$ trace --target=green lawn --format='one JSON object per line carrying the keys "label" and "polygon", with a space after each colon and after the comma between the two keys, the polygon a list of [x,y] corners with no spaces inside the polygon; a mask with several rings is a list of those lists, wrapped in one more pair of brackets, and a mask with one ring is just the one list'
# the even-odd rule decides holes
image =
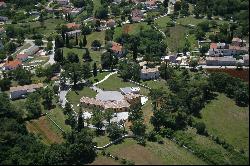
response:
{"label": "green lawn", "polygon": [[40,22],[36,21],[36,22],[23,23],[17,24],[17,27],[30,28],[34,28],[39,29],[39,31],[40,33],[45,35],[47,37],[51,35],[54,35],[56,32],[56,26],[60,24],[65,24],[66,22],[64,20],[60,19],[53,18],[49,18],[44,21],[44,24],[45,28],[41,28],[41,26]]}
{"label": "green lawn", "polygon": [[146,85],[153,89],[162,88],[167,88],[167,83],[165,80],[161,80],[153,81],[155,80],[151,80],[147,81],[142,81],[142,84]]}
{"label": "green lawn", "polygon": [[100,88],[105,90],[106,91],[119,91],[120,88],[127,87],[135,86],[135,85],[129,82],[124,82],[120,77],[119,79],[118,74],[115,74],[111,76],[106,80],[100,84],[96,85]]}
{"label": "green lawn", "polygon": [[155,21],[156,25],[157,23],[161,29],[165,28],[168,22],[172,21],[171,20],[169,16],[164,16],[166,17],[162,17],[156,20]]}
{"label": "green lawn", "polygon": [[210,103],[206,105],[206,106],[202,111],[202,120],[205,123],[210,134],[218,136],[225,139],[228,143],[232,144],[235,148],[240,149],[244,149],[244,150],[248,156],[249,152],[249,107],[238,107],[232,99],[230,99],[223,94],[219,94],[217,98]]}
{"label": "green lawn", "polygon": [[[203,19],[205,18],[199,19],[195,18],[191,16],[187,16],[189,17],[178,18],[176,22],[182,25],[187,25],[189,24],[196,25],[204,21],[209,20],[207,19]],[[229,21],[220,20],[216,20],[217,23],[220,24],[228,22]]]}
{"label": "green lawn", "polygon": [[150,26],[146,24],[148,23],[143,22],[139,23],[136,23],[123,25],[122,27],[117,27],[115,28],[114,39],[116,40],[123,32],[126,33],[132,34],[136,34],[141,31],[139,30],[141,29],[143,30],[150,29]]}
{"label": "green lawn", "polygon": [[83,96],[90,97],[95,97],[97,93],[88,87],[84,87],[82,90],[78,90],[78,91],[71,90],[67,95],[67,97],[66,95],[68,101],[72,104],[73,104],[75,110],[78,111],[77,107],[78,108],[80,108],[76,106],[79,104],[80,104],[80,100]]}
{"label": "green lawn", "polygon": [[104,44],[105,40],[105,31],[100,31],[102,32],[92,32],[91,34],[87,35],[87,47],[90,48],[91,48],[91,45],[94,40],[99,40],[103,46],[105,43]]}
{"label": "green lawn", "polygon": [[21,46],[19,50],[12,54],[13,58],[15,58],[17,54],[18,54],[25,49],[29,48],[31,45],[30,43],[28,43],[24,44],[23,46]]}
{"label": "green lawn", "polygon": [[140,164],[150,165],[154,164],[158,165],[162,165],[167,164],[165,165],[180,164],[205,164],[204,162],[183,148],[181,148],[177,145],[171,141],[167,139],[165,139],[165,144],[161,145],[157,143],[151,142],[147,142],[146,146],[145,147],[140,145],[138,145],[136,141],[132,139],[126,139],[123,143],[115,145],[113,145],[110,147],[106,149],[106,151],[111,153],[112,155],[117,156],[120,158],[124,158],[131,161],[134,161],[136,165],[142,165]]}
{"label": "green lawn", "polygon": [[99,71],[96,77],[90,77],[92,78],[88,79],[94,83],[102,80],[103,79],[105,79],[103,78],[112,72],[102,72],[101,74]]}
{"label": "green lawn", "polygon": [[[69,131],[71,130],[70,126],[66,125],[65,123],[66,117],[63,113],[63,110],[57,106],[57,107],[49,111],[49,114],[52,119],[65,131]],[[60,131],[55,125],[51,122],[54,126],[56,129]]]}
{"label": "green lawn", "polygon": [[[182,47],[183,49],[185,45],[185,38],[187,37],[187,39],[189,42],[192,50],[196,48],[197,48],[197,42],[195,36],[192,34],[190,35],[188,30],[189,29],[183,26],[177,25],[174,27],[170,27],[170,37],[167,37],[167,42],[168,48],[169,48],[171,52],[176,52],[179,48],[179,51],[182,51]],[[186,35],[189,34],[188,37]]]}

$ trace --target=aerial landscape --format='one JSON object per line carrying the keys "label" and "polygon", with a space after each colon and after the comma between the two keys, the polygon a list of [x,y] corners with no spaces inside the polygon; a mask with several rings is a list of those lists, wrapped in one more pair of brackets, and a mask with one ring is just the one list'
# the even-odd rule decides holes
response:
{"label": "aerial landscape", "polygon": [[249,0],[244,0],[0,0],[0,165],[249,165]]}

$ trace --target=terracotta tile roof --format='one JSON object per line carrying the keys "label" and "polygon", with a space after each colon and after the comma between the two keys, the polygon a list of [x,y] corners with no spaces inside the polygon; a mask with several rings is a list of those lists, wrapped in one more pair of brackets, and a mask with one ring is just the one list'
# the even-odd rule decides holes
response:
{"label": "terracotta tile roof", "polygon": [[10,61],[6,62],[4,66],[7,67],[15,68],[22,65],[22,62],[18,60],[12,60],[14,61]]}
{"label": "terracotta tile roof", "polygon": [[210,45],[210,49],[217,49],[217,43],[211,43]]}
{"label": "terracotta tile roof", "polygon": [[19,54],[15,57],[18,59],[21,59],[28,58],[28,55],[26,54]]}
{"label": "terracotta tile roof", "polygon": [[71,23],[67,23],[69,24],[66,24],[67,28],[72,29],[79,29],[80,28],[80,24]]}
{"label": "terracotta tile roof", "polygon": [[121,52],[123,47],[122,46],[121,44],[114,42],[112,44],[112,49],[111,47],[112,51],[117,52]]}

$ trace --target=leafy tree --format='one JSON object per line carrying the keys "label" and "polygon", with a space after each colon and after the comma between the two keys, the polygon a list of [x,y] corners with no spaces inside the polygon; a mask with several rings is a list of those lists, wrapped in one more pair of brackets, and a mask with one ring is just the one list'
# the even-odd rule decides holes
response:
{"label": "leafy tree", "polygon": [[49,51],[53,49],[53,43],[50,41],[48,41],[47,45],[46,50]]}
{"label": "leafy tree", "polygon": [[132,123],[132,126],[130,126],[131,131],[136,135],[139,136],[145,136],[146,129],[146,125],[141,121],[137,121],[139,120],[135,121]]}
{"label": "leafy tree", "polygon": [[104,115],[105,120],[110,124],[111,122],[112,117],[113,118],[114,111],[112,110],[105,110]]}
{"label": "leafy tree", "polygon": [[82,40],[81,41],[80,39],[79,46],[82,50],[83,47],[83,43]]}
{"label": "leafy tree", "polygon": [[206,134],[206,126],[204,122],[199,122],[195,124],[195,128],[197,129],[197,133],[202,135]]}
{"label": "leafy tree", "polygon": [[69,78],[71,83],[75,84],[72,86],[76,87],[78,81],[81,80],[82,76],[82,69],[81,65],[80,65],[77,63],[69,63],[71,64],[66,64],[64,67],[64,72],[62,73],[62,77],[67,78]]}
{"label": "leafy tree", "polygon": [[108,16],[108,8],[103,7],[98,9],[97,9],[95,13],[95,17],[99,19],[106,19]]}
{"label": "leafy tree", "polygon": [[80,110],[80,111],[78,115],[78,124],[77,129],[79,133],[84,127],[84,122],[83,113],[81,109]]}
{"label": "leafy tree", "polygon": [[96,48],[97,47],[101,47],[101,42],[98,40],[94,40],[91,45],[91,46]]}
{"label": "leafy tree", "polygon": [[31,93],[28,97],[26,101],[25,102],[25,109],[26,109],[28,113],[27,117],[31,119],[32,118],[37,118],[41,115],[42,111],[41,105],[40,102],[40,98],[38,93]]}
{"label": "leafy tree", "polygon": [[209,45],[205,45],[200,48],[199,49],[199,50],[203,57],[204,55],[205,57],[205,52],[206,54],[209,50]]}
{"label": "leafy tree", "polygon": [[98,72],[97,69],[96,61],[93,65],[93,76],[96,77]]}
{"label": "leafy tree", "polygon": [[51,89],[47,87],[47,88],[44,89],[42,93],[42,98],[43,96],[44,102],[43,103],[46,109],[50,110],[52,108],[53,102],[53,98],[54,94],[52,90]]}
{"label": "leafy tree", "polygon": [[116,122],[114,122],[110,123],[107,127],[107,130],[106,130],[109,135],[108,135],[111,140],[112,141],[113,141],[119,138],[123,135],[123,131],[120,127]]}
{"label": "leafy tree", "polygon": [[55,49],[54,61],[55,60],[57,62],[63,62],[64,58],[63,53],[63,49]]}
{"label": "leafy tree", "polygon": [[78,55],[73,52],[69,52],[67,56],[68,61],[71,63],[79,63],[79,59]]}
{"label": "leafy tree", "polygon": [[86,79],[90,78],[92,75],[90,65],[89,63],[83,63],[82,70],[83,78]]}
{"label": "leafy tree", "polygon": [[92,124],[96,127],[98,132],[100,132],[101,131],[103,126],[104,126],[103,122],[104,118],[103,117],[103,113],[100,111],[96,111],[96,109],[93,113],[92,118]]}
{"label": "leafy tree", "polygon": [[192,59],[189,63],[189,66],[192,67],[193,71],[198,64],[198,61],[196,59]]}
{"label": "leafy tree", "polygon": [[83,42],[83,47],[86,47],[87,43],[86,35],[84,35]]}
{"label": "leafy tree", "polygon": [[92,60],[91,55],[90,57],[90,53],[87,47],[85,50],[85,54],[84,52],[83,57],[84,61],[88,61],[87,62]]}
{"label": "leafy tree", "polygon": [[17,68],[16,70],[10,72],[11,77],[16,81],[18,81],[18,84],[22,86],[25,85],[31,84],[32,82],[31,78],[32,76],[31,72],[30,72],[27,70],[21,68]]}
{"label": "leafy tree", "polygon": [[235,92],[235,98],[236,104],[238,104],[240,106],[247,106],[249,103],[249,90],[248,90],[241,88],[239,90],[238,88]]}
{"label": "leafy tree", "polygon": [[3,91],[8,91],[10,88],[11,84],[11,80],[7,78],[4,78],[0,80],[0,92]]}
{"label": "leafy tree", "polygon": [[36,39],[34,43],[36,44],[34,45],[41,46],[43,45],[43,43],[42,39]]}
{"label": "leafy tree", "polygon": [[72,113],[73,109],[72,111],[71,104],[68,102],[66,102],[65,107],[63,110],[64,115],[68,115]]}

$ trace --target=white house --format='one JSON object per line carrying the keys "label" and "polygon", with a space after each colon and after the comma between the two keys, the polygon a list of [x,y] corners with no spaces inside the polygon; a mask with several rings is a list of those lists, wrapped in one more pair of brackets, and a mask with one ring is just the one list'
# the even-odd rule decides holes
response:
{"label": "white house", "polygon": [[209,66],[235,66],[237,62],[236,58],[235,58],[228,56],[226,57],[207,57],[206,60],[206,65]]}
{"label": "white house", "polygon": [[21,86],[13,87],[10,88],[10,99],[17,99],[23,97],[29,93],[35,92],[38,88],[39,89],[43,87],[43,84],[41,83],[37,83],[39,84],[34,84]]}
{"label": "white house", "polygon": [[159,73],[158,67],[152,68],[147,68],[145,65],[142,70],[141,68],[141,72],[140,77],[142,80],[146,80],[157,79],[160,77],[160,71]]}

